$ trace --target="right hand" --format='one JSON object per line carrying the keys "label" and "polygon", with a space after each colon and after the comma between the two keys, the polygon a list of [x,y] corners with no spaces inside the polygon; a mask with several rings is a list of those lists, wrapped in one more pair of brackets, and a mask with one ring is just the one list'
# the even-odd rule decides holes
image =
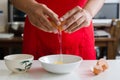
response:
{"label": "right hand", "polygon": [[90,25],[92,18],[92,17],[88,11],[84,9],[83,10],[80,6],[76,6],[76,7],[69,11],[59,19],[61,19],[61,21],[65,21],[65,24],[63,26],[63,30],[68,33],[72,33],[84,27],[88,27]]}
{"label": "right hand", "polygon": [[[30,23],[31,21],[31,24],[46,32],[55,33],[59,32],[58,31],[55,27],[53,27],[50,21],[51,20],[53,22],[57,25],[60,25],[60,22],[58,18],[58,15],[55,13],[45,5],[44,4],[36,3],[35,2],[34,6],[31,7],[30,10],[29,9],[27,13]],[[47,19],[51,19],[49,20]]]}

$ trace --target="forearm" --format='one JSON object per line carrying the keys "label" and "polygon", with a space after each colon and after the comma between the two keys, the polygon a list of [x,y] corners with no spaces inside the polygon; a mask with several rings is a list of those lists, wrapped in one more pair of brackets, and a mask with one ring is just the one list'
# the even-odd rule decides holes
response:
{"label": "forearm", "polygon": [[13,5],[18,9],[26,13],[30,10],[28,9],[32,9],[30,8],[37,3],[35,0],[10,0]]}
{"label": "forearm", "polygon": [[88,1],[84,8],[86,10],[90,13],[93,18],[101,8],[103,5],[105,0],[88,0]]}

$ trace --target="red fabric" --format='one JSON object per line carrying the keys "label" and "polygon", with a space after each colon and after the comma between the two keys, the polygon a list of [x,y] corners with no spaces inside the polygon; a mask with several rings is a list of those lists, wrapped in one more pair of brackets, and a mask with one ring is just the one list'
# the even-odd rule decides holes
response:
{"label": "red fabric", "polygon": [[[23,53],[30,54],[34,55],[35,59],[37,59],[42,56],[46,55],[55,54],[59,54],[59,43],[58,36],[57,34],[49,33],[43,31],[35,27],[29,22],[28,18],[26,18],[26,21],[24,31],[24,38],[23,49]],[[96,59],[96,56],[94,47],[94,43],[93,26],[91,22],[91,25],[88,27],[83,28],[71,34],[68,34],[63,32],[62,43],[63,43],[62,45],[63,53],[65,54],[69,54],[81,56],[84,59]],[[78,5],[82,7],[86,4],[87,0],[51,0],[37,0],[38,2],[46,4],[47,6],[55,12],[61,17],[63,15],[69,10],[70,10],[76,6]]]}

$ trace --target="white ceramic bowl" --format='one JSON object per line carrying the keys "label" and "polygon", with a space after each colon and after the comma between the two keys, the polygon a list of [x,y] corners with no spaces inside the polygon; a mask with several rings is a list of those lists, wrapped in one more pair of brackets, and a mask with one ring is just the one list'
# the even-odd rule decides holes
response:
{"label": "white ceramic bowl", "polygon": [[21,73],[25,72],[29,70],[32,64],[32,62],[34,58],[32,55],[26,54],[15,54],[11,55],[8,55],[4,57],[5,63],[8,69],[12,71],[13,72],[17,73]]}
{"label": "white ceramic bowl", "polygon": [[[39,58],[39,62],[40,61],[43,68],[48,71],[54,73],[62,74],[63,73],[69,73],[73,71],[77,68],[78,68],[82,60],[82,58],[78,56],[72,55],[61,55],[63,56],[59,55],[47,55],[49,56],[44,56]],[[62,63],[63,63],[62,65],[60,60],[62,57]],[[57,64],[55,63],[58,62]],[[60,65],[59,63],[60,61]]]}

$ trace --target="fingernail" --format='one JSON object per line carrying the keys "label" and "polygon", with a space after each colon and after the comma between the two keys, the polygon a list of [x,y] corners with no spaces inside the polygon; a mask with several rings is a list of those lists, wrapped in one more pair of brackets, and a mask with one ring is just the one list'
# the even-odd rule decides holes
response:
{"label": "fingernail", "polygon": [[56,34],[57,32],[58,34],[58,30],[56,28],[53,32]]}
{"label": "fingernail", "polygon": [[49,31],[49,33],[52,33],[52,31]]}
{"label": "fingernail", "polygon": [[68,32],[70,34],[73,32]]}
{"label": "fingernail", "polygon": [[63,19],[61,16],[60,21],[64,21],[64,17]]}
{"label": "fingernail", "polygon": [[65,33],[67,33],[71,34],[72,32],[68,30],[65,30]]}
{"label": "fingernail", "polygon": [[60,23],[58,20],[57,25],[61,25],[61,21]]}

